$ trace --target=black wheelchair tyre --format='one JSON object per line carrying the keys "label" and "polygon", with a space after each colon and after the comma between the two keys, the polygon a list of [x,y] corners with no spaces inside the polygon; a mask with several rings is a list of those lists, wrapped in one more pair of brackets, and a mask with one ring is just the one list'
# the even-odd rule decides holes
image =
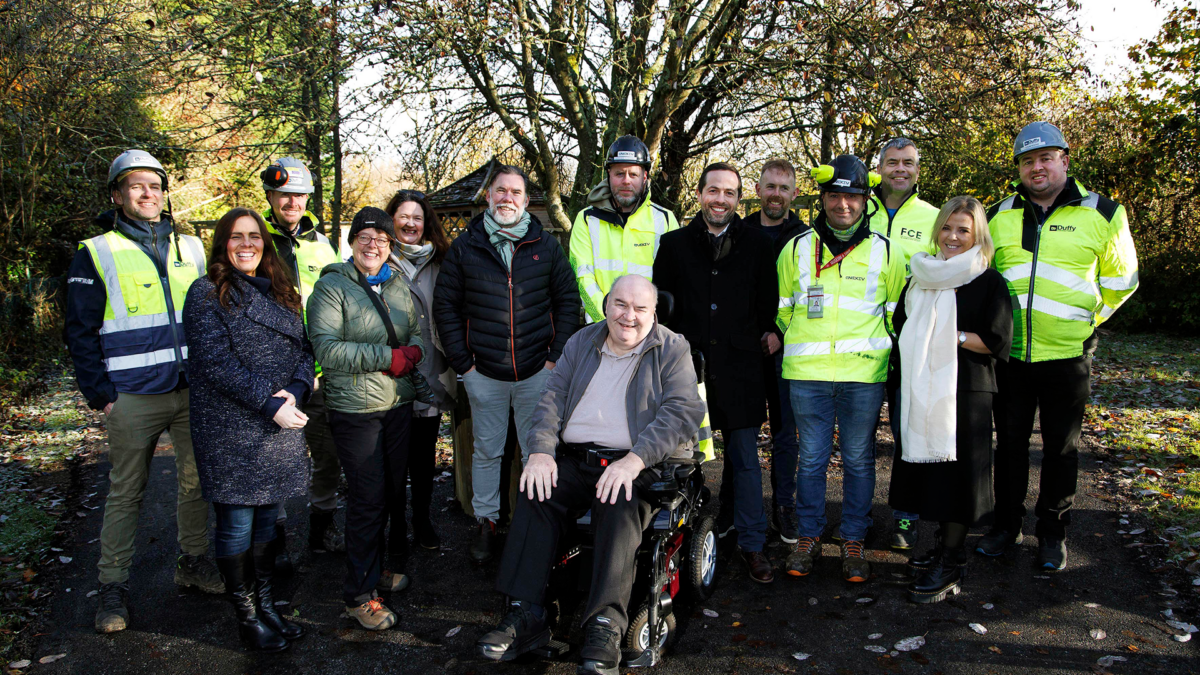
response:
{"label": "black wheelchair tyre", "polygon": [[[633,616],[623,640],[623,650],[639,652],[644,651],[647,647],[649,632],[649,605],[643,604]],[[660,613],[659,617],[660,631],[665,630],[665,636],[660,633],[661,652],[666,652],[672,648],[678,635],[676,628],[676,620],[673,613],[668,613],[664,615]]]}
{"label": "black wheelchair tyre", "polygon": [[700,518],[693,527],[690,538],[687,562],[687,578],[693,592],[698,600],[707,600],[712,594],[716,577],[717,553],[717,539],[715,531],[715,519],[711,516],[707,515]]}

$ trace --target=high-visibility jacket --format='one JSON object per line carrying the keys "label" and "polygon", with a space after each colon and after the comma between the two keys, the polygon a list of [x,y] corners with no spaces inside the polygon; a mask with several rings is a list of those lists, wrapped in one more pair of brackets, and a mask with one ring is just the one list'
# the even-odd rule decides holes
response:
{"label": "high-visibility jacket", "polygon": [[650,279],[661,236],[679,227],[678,221],[672,212],[650,201],[650,192],[648,187],[643,203],[621,223],[622,215],[593,206],[583,210],[576,216],[569,241],[569,259],[575,272],[581,297],[589,322],[603,320],[603,299],[617,278],[628,273],[638,274]]}
{"label": "high-visibility jacket", "polygon": [[910,194],[892,216],[888,214],[881,191],[878,186],[871,196],[874,206],[868,204],[868,212],[877,206],[878,210],[871,218],[871,229],[884,235],[889,239],[903,257],[906,274],[911,275],[910,259],[917,252],[935,253],[936,246],[930,244],[931,233],[939,212],[938,208],[919,198],[915,190]]}
{"label": "high-visibility jacket", "polygon": [[206,270],[206,260],[201,240],[195,236],[177,235],[170,240],[165,277],[161,277],[154,262],[134,241],[114,230],[81,242],[79,247],[86,248],[106,288],[107,297],[103,320],[99,333],[102,356],[108,377],[119,393],[156,394],[171,390],[186,369],[187,346],[182,324],[182,311],[189,286]]}
{"label": "high-visibility jacket", "polygon": [[1110,317],[1138,286],[1137,257],[1124,206],[1086,189],[1079,182],[1069,178],[1049,217],[1041,221],[1041,211],[1030,202],[1019,182],[1014,182],[1017,192],[989,209],[989,227],[995,248],[993,266],[1003,274],[1014,297],[1014,329],[1011,358],[1032,362],[1072,358],[1083,355],[1083,343],[1092,335],[1095,327]]}
{"label": "high-visibility jacket", "polygon": [[278,242],[280,238],[286,238],[293,242],[293,256],[283,256],[289,272],[298,283],[297,289],[301,296],[302,307],[306,307],[314,285],[320,277],[321,270],[329,264],[341,262],[329,239],[316,228],[320,220],[309,211],[305,212],[300,222],[297,234],[293,236],[278,229],[272,219],[272,211],[268,208],[262,215],[273,238]]}
{"label": "high-visibility jacket", "polygon": [[[879,383],[885,381],[892,340],[889,330],[891,317],[905,282],[902,256],[885,236],[869,229],[864,233],[856,233],[857,244],[839,264],[817,273],[818,253],[821,266],[828,263],[835,257],[821,241],[817,227],[797,235],[782,251],[777,262],[780,300],[776,321],[784,336],[782,377],[791,380]],[[809,289],[818,285],[823,288],[823,314],[821,318],[808,318]]]}

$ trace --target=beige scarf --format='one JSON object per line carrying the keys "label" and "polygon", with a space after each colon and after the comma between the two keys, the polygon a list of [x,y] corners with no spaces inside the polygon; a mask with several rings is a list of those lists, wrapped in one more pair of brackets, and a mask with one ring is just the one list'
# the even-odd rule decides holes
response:
{"label": "beige scarf", "polygon": [[906,320],[898,340],[901,366],[900,421],[903,460],[912,463],[956,461],[956,404],[958,369],[957,311],[955,289],[969,283],[985,271],[988,265],[979,246],[975,247],[946,261],[940,252],[936,258],[924,252],[916,253],[911,260],[912,277],[905,301]]}

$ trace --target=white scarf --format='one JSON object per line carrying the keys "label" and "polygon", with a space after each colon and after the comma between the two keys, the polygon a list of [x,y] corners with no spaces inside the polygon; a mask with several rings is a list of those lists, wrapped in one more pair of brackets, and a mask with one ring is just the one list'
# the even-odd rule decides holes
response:
{"label": "white scarf", "polygon": [[956,461],[956,404],[958,369],[957,311],[955,289],[969,283],[985,271],[988,265],[979,245],[970,250],[946,260],[940,252],[936,258],[924,252],[916,253],[910,261],[912,276],[905,302],[906,320],[898,340],[901,367],[900,422],[903,460],[912,463]]}
{"label": "white scarf", "polygon": [[[412,245],[401,242],[397,242],[390,257],[396,264],[404,277],[409,281],[413,281],[421,268],[433,257],[433,244],[428,242],[422,245]],[[400,255],[395,254],[396,247],[400,249]]]}

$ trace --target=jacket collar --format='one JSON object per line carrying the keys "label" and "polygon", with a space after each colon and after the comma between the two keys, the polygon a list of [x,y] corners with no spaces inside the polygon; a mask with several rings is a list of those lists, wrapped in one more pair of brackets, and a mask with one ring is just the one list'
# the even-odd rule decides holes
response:
{"label": "jacket collar", "polygon": [[834,235],[832,229],[826,222],[826,215],[822,210],[814,221],[813,227],[821,243],[832,252],[835,256],[865,240],[871,234],[869,219],[865,211],[860,221],[858,227],[853,236],[847,241],[843,242]]}
{"label": "jacket collar", "polygon": [[[642,350],[643,353],[663,344],[662,327],[656,320],[654,325],[643,341]],[[598,352],[604,345],[607,339],[609,332],[606,321],[601,321],[595,324],[595,334],[591,338],[592,345]]]}
{"label": "jacket collar", "polygon": [[261,213],[267,225],[268,231],[273,235],[286,237],[295,241],[300,239],[315,240],[316,224],[321,221],[310,211],[305,211],[297,227],[297,231],[294,235],[285,228],[276,224],[272,208],[269,207]]}
{"label": "jacket collar", "polygon": [[[794,210],[789,209],[787,217],[784,220],[778,227],[784,228],[781,231],[785,233],[795,228],[803,227],[804,225]],[[760,210],[747,215],[742,221],[745,226],[752,229],[767,229],[762,223],[762,211]]]}
{"label": "jacket collar", "polygon": [[[918,199],[919,189],[919,185],[915,185],[896,210],[897,214],[904,208]],[[886,200],[883,192],[881,186],[875,186],[872,190],[872,195],[876,197],[879,203],[879,209],[886,213]]]}
{"label": "jacket collar", "polygon": [[605,200],[601,202],[590,203],[587,213],[612,224],[623,227],[641,211],[653,208],[651,200],[651,181],[647,180],[642,201],[637,207],[627,214],[623,214],[616,210],[611,195],[611,189],[607,186],[607,178],[592,188],[588,195],[594,194],[602,185],[608,189],[610,196]]}
{"label": "jacket collar", "polygon": [[[700,238],[707,243],[707,238],[703,236],[709,233],[707,223],[704,221],[702,213],[697,213],[688,224],[686,228],[694,234],[692,235]],[[744,226],[744,220],[734,212],[734,214],[724,233],[733,239],[735,243]]]}
{"label": "jacket collar", "polygon": [[94,220],[96,224],[106,229],[114,230],[131,240],[149,247],[153,245],[155,231],[160,243],[168,242],[174,231],[173,222],[169,213],[164,212],[157,223],[151,223],[129,219],[119,208],[100,213]]}
{"label": "jacket collar", "polygon": [[235,274],[234,283],[239,295],[239,305],[244,308],[246,317],[258,324],[290,337],[300,344],[303,340],[303,323],[298,320],[299,316],[262,293],[243,277]]}
{"label": "jacket collar", "polygon": [[[1087,196],[1087,189],[1072,176],[1068,175],[1064,186],[1049,209],[1045,213],[1046,218],[1061,206],[1075,205],[1083,201]],[[1012,184],[1016,192],[1021,198],[1023,207],[1041,209],[1031,200],[1027,188],[1017,179]]]}

